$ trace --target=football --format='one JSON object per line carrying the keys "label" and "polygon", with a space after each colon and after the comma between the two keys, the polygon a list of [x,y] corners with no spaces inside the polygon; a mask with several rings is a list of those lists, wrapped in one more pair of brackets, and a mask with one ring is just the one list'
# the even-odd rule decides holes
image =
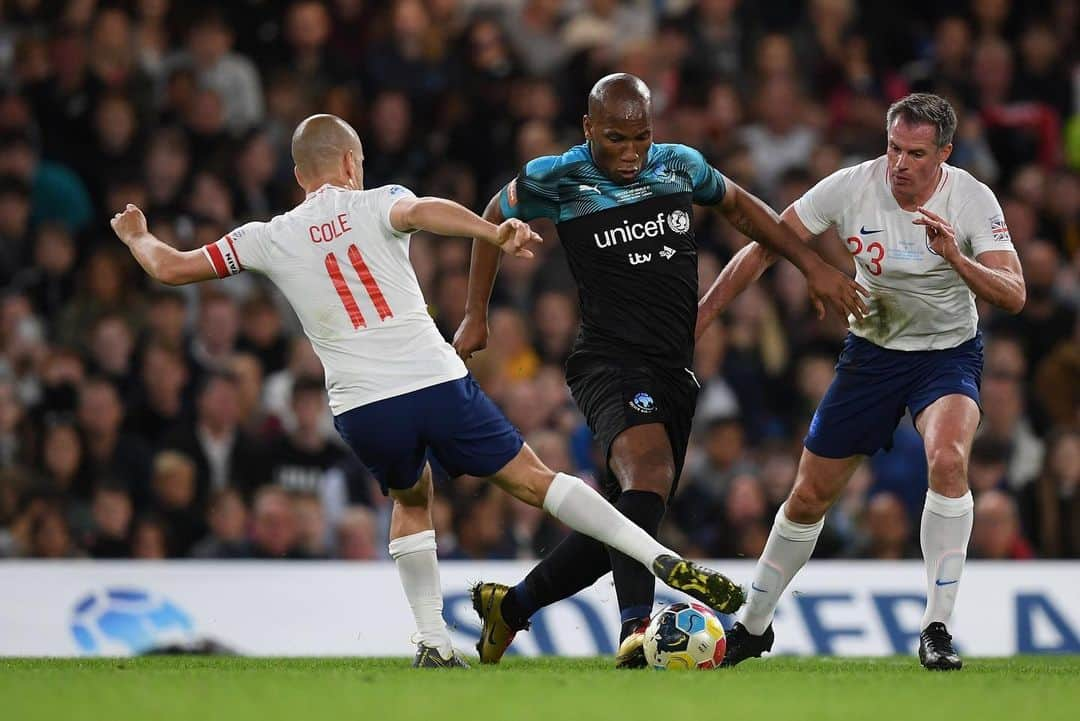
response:
{"label": "football", "polygon": [[644,650],[647,661],[652,668],[659,670],[715,669],[723,659],[726,648],[725,632],[720,620],[712,610],[697,603],[675,603],[662,608],[652,618],[645,632]]}

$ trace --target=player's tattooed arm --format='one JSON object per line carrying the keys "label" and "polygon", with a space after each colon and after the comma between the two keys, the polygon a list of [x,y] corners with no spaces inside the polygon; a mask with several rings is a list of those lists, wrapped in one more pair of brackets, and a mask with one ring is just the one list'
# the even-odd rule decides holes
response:
{"label": "player's tattooed arm", "polygon": [[810,238],[808,231],[803,238],[791,224],[785,222],[765,203],[729,180],[726,193],[720,205],[721,212],[741,232],[756,242],[739,253],[719,277],[699,304],[699,314],[696,330],[698,337],[728,303],[757,278],[780,255],[787,258],[801,270],[807,279],[810,295],[819,317],[823,317],[827,305],[843,316],[853,314],[857,319],[865,316],[867,308],[860,295],[870,295],[864,288],[828,264],[804,243]]}
{"label": "player's tattooed arm", "polygon": [[161,241],[148,231],[146,217],[136,205],[128,204],[124,210],[115,214],[109,223],[117,236],[129,249],[142,268],[156,281],[169,285],[180,285],[217,278],[217,274],[202,250],[180,251]]}
{"label": "player's tattooed arm", "polygon": [[[501,259],[501,254],[498,249],[479,239],[474,239],[471,254],[465,316],[453,339],[453,346],[463,360],[468,360],[472,354],[486,347],[489,332],[488,323],[488,305]],[[499,203],[499,194],[495,194],[489,202],[483,214],[483,218],[495,224],[501,224],[504,220]]]}
{"label": "player's tattooed arm", "polygon": [[976,259],[971,259],[960,251],[953,226],[941,217],[921,207],[917,210],[924,216],[911,222],[925,227],[930,249],[944,258],[956,271],[976,296],[1012,314],[1020,313],[1026,301],[1026,285],[1017,255],[1010,251],[989,251],[980,253]]}

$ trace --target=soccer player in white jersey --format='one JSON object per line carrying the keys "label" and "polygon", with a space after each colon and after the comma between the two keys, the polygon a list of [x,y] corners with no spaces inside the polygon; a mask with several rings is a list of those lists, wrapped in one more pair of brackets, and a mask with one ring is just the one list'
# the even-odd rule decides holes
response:
{"label": "soccer player in white jersey", "polygon": [[296,179],[308,196],[299,206],[266,222],[249,222],[202,249],[180,252],[149,234],[144,214],[133,204],[114,216],[110,224],[144,269],[157,281],[173,285],[223,278],[249,269],[266,275],[291,303],[324,366],[330,404],[338,431],[393,499],[389,551],[395,562],[419,632],[415,666],[446,667],[466,665],[453,648],[443,617],[431,508],[432,482],[426,455],[429,450],[449,474],[486,477],[522,501],[543,508],[575,530],[591,536],[648,566],[657,577],[721,612],[734,612],[745,598],[742,590],[725,576],[680,558],[634,524],[579,478],[549,470],[473,380],[451,346],[442,339],[430,316],[408,256],[410,233],[422,229],[436,234],[484,239],[511,254],[530,257],[526,244],[540,241],[524,222],[512,218],[496,226],[452,201],[417,197],[399,185],[363,190],[361,141],[352,127],[333,115],[314,115],[299,124],[291,140]]}
{"label": "soccer player in white jersey", "polygon": [[[930,479],[919,533],[927,574],[927,606],[921,624],[919,658],[927,669],[950,670],[962,667],[946,627],[959,587],[972,525],[973,500],[967,484],[968,457],[980,417],[979,392],[983,353],[974,299],[979,298],[1014,314],[1025,302],[1025,284],[1000,205],[990,190],[965,171],[947,164],[957,121],[949,102],[933,94],[912,94],[890,106],[886,119],[888,141],[886,155],[830,174],[784,211],[782,218],[805,242],[834,225],[855,259],[857,282],[870,290],[869,313],[861,322],[849,317],[850,329],[833,380],[811,423],[792,492],[779,511],[756,570],[743,616],[729,635],[725,666],[771,651],[774,636],[771,623],[778,598],[812,554],[826,514],[863,458],[891,445],[892,434],[907,409],[924,441]],[[699,303],[698,336],[735,296],[757,278],[773,260],[763,248],[752,243],[736,255]]]}

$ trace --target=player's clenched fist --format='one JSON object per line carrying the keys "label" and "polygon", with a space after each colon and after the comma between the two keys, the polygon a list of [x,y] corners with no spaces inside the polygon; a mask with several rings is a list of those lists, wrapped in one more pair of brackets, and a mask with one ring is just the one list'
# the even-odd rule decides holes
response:
{"label": "player's clenched fist", "polygon": [[542,238],[528,226],[528,224],[518,219],[511,218],[498,225],[497,232],[497,245],[508,254],[526,258],[532,258],[534,253],[526,247],[530,244],[542,242]]}
{"label": "player's clenched fist", "polygon": [[134,238],[139,235],[147,232],[147,221],[142,211],[136,206],[128,203],[124,210],[114,215],[110,222],[112,228],[121,241],[127,244]]}

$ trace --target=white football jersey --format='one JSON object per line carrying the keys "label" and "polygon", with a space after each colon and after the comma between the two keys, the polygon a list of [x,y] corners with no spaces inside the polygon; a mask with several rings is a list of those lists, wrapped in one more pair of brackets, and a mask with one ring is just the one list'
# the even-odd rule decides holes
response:
{"label": "white football jersey", "polygon": [[463,377],[468,372],[450,345],[443,339],[430,316],[409,258],[409,234],[396,231],[389,222],[390,209],[397,201],[414,195],[402,186],[393,185],[358,192],[326,184],[291,211],[265,222],[248,222],[203,250],[220,278],[251,269],[270,278],[290,302],[325,369],[330,408],[335,415],[366,404]]}
{"label": "white football jersey", "polygon": [[[821,181],[794,203],[794,210],[807,229],[815,235],[834,225],[856,262],[856,280],[871,293],[868,316],[859,323],[848,317],[852,333],[885,348],[908,351],[954,348],[975,336],[978,327],[975,297],[958,273],[940,256],[930,249],[925,228],[911,223],[922,215],[902,209],[892,194],[887,175],[887,156],[837,171]],[[953,225],[961,252],[972,258],[990,250],[1015,252],[1001,208],[991,190],[964,170],[944,164],[937,189],[924,206]]]}

